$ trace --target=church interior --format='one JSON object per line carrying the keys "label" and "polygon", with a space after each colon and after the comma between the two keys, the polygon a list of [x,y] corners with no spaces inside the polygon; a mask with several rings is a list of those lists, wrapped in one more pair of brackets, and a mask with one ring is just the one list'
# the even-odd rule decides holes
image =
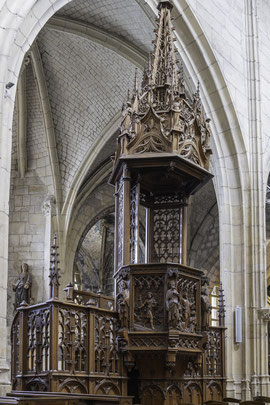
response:
{"label": "church interior", "polygon": [[3,33],[0,113],[0,300],[0,404],[118,405],[225,405],[237,403],[244,405],[262,405],[270,402],[269,322],[270,318],[270,68],[270,2],[262,0],[27,0],[23,7],[19,0],[3,0],[0,16]]}

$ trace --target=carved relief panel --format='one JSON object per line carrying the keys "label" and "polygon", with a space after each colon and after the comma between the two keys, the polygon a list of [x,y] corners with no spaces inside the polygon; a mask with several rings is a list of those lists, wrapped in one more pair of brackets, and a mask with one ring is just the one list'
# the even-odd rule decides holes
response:
{"label": "carved relief panel", "polygon": [[158,275],[152,276],[150,275],[134,275],[133,279],[134,291],[134,330],[160,330],[164,329],[164,275]]}

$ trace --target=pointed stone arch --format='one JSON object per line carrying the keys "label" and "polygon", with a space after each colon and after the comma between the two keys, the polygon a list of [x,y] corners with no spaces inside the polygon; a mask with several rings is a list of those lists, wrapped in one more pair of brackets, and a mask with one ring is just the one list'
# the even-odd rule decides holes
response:
{"label": "pointed stone arch", "polygon": [[[187,0],[175,0],[175,21],[178,44],[181,55],[193,81],[197,78],[202,82],[202,97],[207,113],[212,119],[215,134],[213,145],[215,160],[212,165],[212,170],[216,176],[215,184],[220,212],[220,223],[223,228],[221,243],[224,247],[221,256],[221,266],[223,273],[224,284],[230,285],[235,271],[241,273],[241,269],[246,263],[245,257],[247,248],[247,244],[244,233],[247,223],[245,219],[243,206],[245,201],[244,190],[249,184],[249,164],[247,158],[247,148],[239,126],[236,112],[223,76],[209,44],[190,7]],[[15,2],[5,1],[2,8],[3,18],[10,29],[3,30],[1,34],[1,64],[4,80],[0,83],[2,96],[0,102],[1,115],[0,120],[1,129],[0,152],[0,189],[9,190],[11,143],[10,137],[16,86],[5,92],[5,85],[9,82],[16,84],[23,58],[40,30],[53,14],[71,0],[52,0],[48,3],[41,0],[27,0],[22,7]],[[3,241],[0,253],[0,262],[3,273],[7,273],[8,203],[8,192],[0,198],[0,224]],[[232,382],[231,392],[233,396],[234,387],[232,362],[230,360],[227,372]],[[5,302],[6,296],[6,280],[4,276],[1,283],[1,297]],[[231,310],[234,304],[234,293],[233,289],[226,291],[227,300],[231,303]],[[232,354],[233,341],[232,327],[228,328],[228,345]],[[153,10],[156,2],[152,0],[145,0],[145,4]],[[5,319],[4,306],[0,313],[0,318]],[[240,255],[236,253],[235,246],[240,246]],[[230,174],[233,169],[236,175],[233,179]],[[199,59],[200,71],[196,68]],[[1,335],[5,336],[5,331],[0,330]],[[0,363],[0,368],[5,369],[4,364]]]}

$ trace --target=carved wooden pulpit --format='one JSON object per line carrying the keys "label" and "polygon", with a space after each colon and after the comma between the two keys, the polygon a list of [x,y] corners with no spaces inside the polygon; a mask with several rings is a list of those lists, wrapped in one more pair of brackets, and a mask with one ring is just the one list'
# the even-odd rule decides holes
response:
{"label": "carved wooden pulpit", "polygon": [[[163,393],[170,390],[171,404],[178,404],[183,395],[178,382],[185,376],[198,376],[205,372],[202,357],[204,349],[209,343],[209,320],[211,309],[203,281],[203,271],[187,266],[187,210],[189,197],[213,177],[208,170],[211,151],[209,144],[210,136],[209,121],[205,116],[198,88],[191,101],[186,98],[182,67],[178,68],[171,15],[172,3],[162,0],[159,4],[159,16],[153,53],[149,59],[148,67],[144,72],[140,93],[136,73],[133,93],[124,106],[114,168],[109,182],[115,186],[115,215],[116,219],[115,238],[115,263],[116,303],[120,321],[119,337],[125,365],[130,371],[136,367],[136,379],[140,381],[141,400],[143,404],[164,403]],[[185,402],[196,402],[204,388],[193,387]],[[222,398],[222,383],[217,390]]]}
{"label": "carved wooden pulpit", "polygon": [[[56,240],[53,245],[50,275],[51,298],[46,302],[33,305],[21,304],[18,308],[11,327],[12,367],[11,375],[14,403],[21,404],[27,397],[29,405],[35,405],[42,400],[45,405],[51,403],[51,398],[59,405],[74,404],[166,405],[189,404],[202,404],[210,400],[222,400],[225,388],[224,359],[224,301],[221,287],[219,311],[219,326],[210,326],[211,309],[206,277],[201,270],[187,266],[187,213],[189,197],[213,177],[209,172],[210,140],[209,122],[205,116],[198,89],[191,100],[186,94],[182,68],[178,67],[171,16],[172,4],[161,0],[153,52],[144,73],[140,91],[136,72],[133,93],[125,103],[113,170],[109,181],[115,188],[115,298],[74,289],[72,282],[66,286],[66,301],[59,300],[59,275]],[[0,403],[7,403],[0,398]]]}

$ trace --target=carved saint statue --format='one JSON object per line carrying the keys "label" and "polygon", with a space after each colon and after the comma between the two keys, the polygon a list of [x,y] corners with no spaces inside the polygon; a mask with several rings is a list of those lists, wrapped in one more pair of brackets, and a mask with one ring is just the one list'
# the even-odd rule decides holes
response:
{"label": "carved saint statue", "polygon": [[146,321],[148,321],[150,325],[151,329],[154,329],[154,322],[153,309],[156,307],[157,303],[151,292],[148,292],[146,300],[142,303],[142,305],[137,308],[139,309],[143,309],[143,307],[146,311]]}
{"label": "carved saint statue", "polygon": [[202,327],[208,329],[208,328],[210,324],[210,316],[212,307],[211,306],[208,295],[208,290],[206,286],[202,286],[201,293],[201,302],[202,320]]}
{"label": "carved saint statue", "polygon": [[169,289],[167,290],[166,297],[166,308],[168,312],[168,322],[169,328],[171,328],[176,329],[178,326],[180,318],[179,305],[179,294],[176,288],[175,281],[170,281],[169,285]]}
{"label": "carved saint statue", "polygon": [[24,262],[21,267],[21,272],[16,282],[13,286],[13,291],[15,291],[15,303],[14,305],[15,309],[20,306],[20,304],[24,301],[28,304],[30,304],[31,294],[31,287],[32,283],[31,276],[29,273],[28,269],[28,265]]}
{"label": "carved saint statue", "polygon": [[123,280],[122,280],[119,287],[120,291],[118,295],[118,296],[119,316],[121,328],[126,329],[124,328],[128,328],[129,312],[129,291],[127,283]]}
{"label": "carved saint statue", "polygon": [[182,330],[184,331],[188,328],[190,321],[190,304],[188,298],[187,293],[184,291],[180,300],[181,309],[182,321]]}

